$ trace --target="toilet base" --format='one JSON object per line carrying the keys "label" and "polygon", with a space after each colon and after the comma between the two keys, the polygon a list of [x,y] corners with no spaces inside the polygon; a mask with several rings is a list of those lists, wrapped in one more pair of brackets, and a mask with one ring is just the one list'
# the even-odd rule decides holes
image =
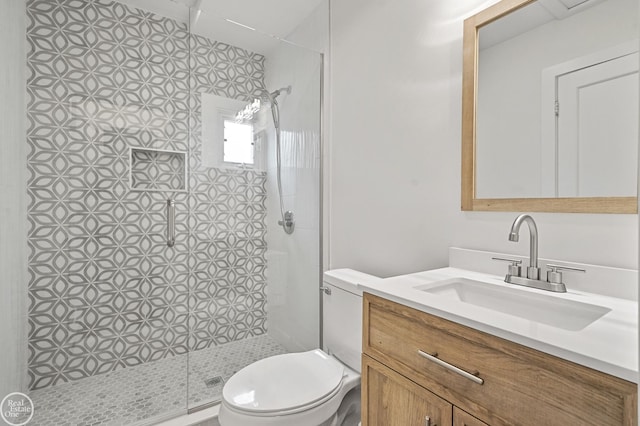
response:
{"label": "toilet base", "polygon": [[317,426],[359,426],[360,424],[361,413],[360,406],[361,388],[359,384],[357,387],[350,390],[345,396],[337,412],[327,420],[319,425]]}
{"label": "toilet base", "polygon": [[336,421],[335,426],[358,426],[361,418],[361,388],[359,384],[355,388],[351,389],[344,397],[336,415]]}

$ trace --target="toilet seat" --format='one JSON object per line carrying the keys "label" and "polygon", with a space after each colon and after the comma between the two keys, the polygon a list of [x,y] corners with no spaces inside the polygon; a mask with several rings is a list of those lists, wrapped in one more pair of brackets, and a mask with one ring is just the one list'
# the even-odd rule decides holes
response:
{"label": "toilet seat", "polygon": [[343,365],[322,351],[317,349],[308,352],[284,354],[271,357],[258,361],[244,368],[231,377],[223,389],[223,402],[227,407],[236,412],[258,417],[291,414],[312,409],[332,398],[340,391],[343,377],[345,373]]}

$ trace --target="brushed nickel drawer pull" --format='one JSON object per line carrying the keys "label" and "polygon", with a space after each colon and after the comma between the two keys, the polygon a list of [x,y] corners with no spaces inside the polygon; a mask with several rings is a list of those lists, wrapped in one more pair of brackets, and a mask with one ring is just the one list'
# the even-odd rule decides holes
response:
{"label": "brushed nickel drawer pull", "polygon": [[442,360],[436,357],[438,354],[436,353],[432,355],[425,352],[421,350],[418,350],[418,354],[423,357],[441,366],[462,376],[478,384],[482,385],[484,382],[483,378],[477,377],[478,372],[475,375],[459,368]]}
{"label": "brushed nickel drawer pull", "polygon": [[431,426],[430,418],[431,417],[427,416],[425,418],[425,426]]}

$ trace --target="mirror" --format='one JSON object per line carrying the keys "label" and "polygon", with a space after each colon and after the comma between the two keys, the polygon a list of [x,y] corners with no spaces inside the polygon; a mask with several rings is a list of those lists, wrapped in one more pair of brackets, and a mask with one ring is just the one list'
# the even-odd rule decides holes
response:
{"label": "mirror", "polygon": [[462,210],[615,213],[637,213],[637,175],[639,111],[638,4],[636,0],[503,0],[465,20],[463,62],[462,189]]}

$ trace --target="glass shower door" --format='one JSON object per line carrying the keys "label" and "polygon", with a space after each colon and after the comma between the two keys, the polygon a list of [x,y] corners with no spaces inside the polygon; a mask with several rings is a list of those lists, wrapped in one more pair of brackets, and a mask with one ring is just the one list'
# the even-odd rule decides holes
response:
{"label": "glass shower door", "polygon": [[[317,348],[319,344],[320,214],[320,103],[322,56],[318,53],[230,22],[217,15],[213,7],[204,0],[201,13],[192,13],[190,42],[191,68],[190,216],[191,246],[193,251],[190,278],[189,409],[196,410],[219,402],[225,382],[238,370],[260,359],[274,355]],[[280,199],[286,210],[294,210],[295,229],[288,234],[278,222],[281,218]],[[276,120],[280,136],[280,168],[277,164]],[[282,192],[277,191],[279,168]]]}

